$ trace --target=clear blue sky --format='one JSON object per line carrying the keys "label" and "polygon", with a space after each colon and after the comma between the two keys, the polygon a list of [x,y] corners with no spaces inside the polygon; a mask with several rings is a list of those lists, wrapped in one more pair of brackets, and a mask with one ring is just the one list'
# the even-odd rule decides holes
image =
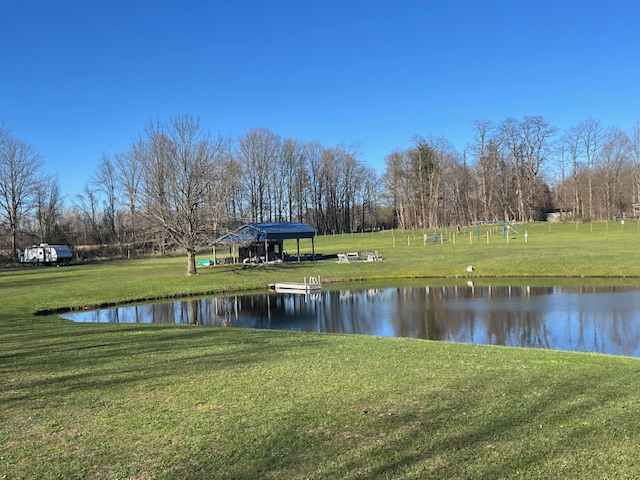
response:
{"label": "clear blue sky", "polygon": [[284,136],[357,147],[363,159],[381,170],[384,156],[394,148],[407,146],[414,134],[446,136],[461,150],[470,138],[472,123],[478,119],[501,120],[508,116],[541,115],[560,128],[592,115],[607,125],[629,126],[640,119],[640,1],[516,1],[320,2],[185,2],[144,1],[69,2],[5,0],[0,15],[0,122],[37,147],[46,161],[46,170],[58,174],[65,192],[78,193],[102,154],[124,150],[150,119],[166,119],[177,113],[194,113],[211,132],[237,137],[250,128],[267,127]]}

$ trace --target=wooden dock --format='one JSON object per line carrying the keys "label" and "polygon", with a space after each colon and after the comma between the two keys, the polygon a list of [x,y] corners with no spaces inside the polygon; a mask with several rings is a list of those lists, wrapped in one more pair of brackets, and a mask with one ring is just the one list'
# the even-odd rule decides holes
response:
{"label": "wooden dock", "polygon": [[269,284],[268,287],[273,290],[279,293],[295,293],[304,294],[321,291],[321,286],[320,277],[312,277],[306,278],[306,276],[303,283],[290,283],[286,282],[282,283]]}

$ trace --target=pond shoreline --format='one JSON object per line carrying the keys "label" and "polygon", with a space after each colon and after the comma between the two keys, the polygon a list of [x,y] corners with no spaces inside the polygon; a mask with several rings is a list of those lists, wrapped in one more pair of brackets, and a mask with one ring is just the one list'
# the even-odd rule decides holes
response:
{"label": "pond shoreline", "polygon": [[242,328],[312,333],[361,334],[378,337],[401,337],[469,344],[496,345],[640,357],[640,286],[631,284],[601,285],[570,282],[547,279],[535,285],[531,280],[511,280],[498,284],[494,282],[398,281],[334,284],[321,291],[306,294],[266,291],[193,297],[133,304],[60,314],[64,319],[83,324],[123,324]]}
{"label": "pond shoreline", "polygon": [[[523,276],[511,275],[391,275],[386,276],[351,277],[347,278],[322,278],[322,283],[333,285],[398,280],[441,280],[463,281],[500,280],[517,280],[521,281],[532,280],[613,280],[637,280],[640,287],[640,275],[617,275],[613,276],[601,275],[529,275]],[[39,309],[32,313],[37,316],[55,315],[64,313],[115,307],[131,304],[185,298],[185,299],[212,295],[226,295],[240,293],[246,294],[255,293],[262,293],[268,290],[267,285],[263,288],[256,288],[252,287],[227,289],[223,288],[170,294],[157,296],[137,297],[125,300]]]}

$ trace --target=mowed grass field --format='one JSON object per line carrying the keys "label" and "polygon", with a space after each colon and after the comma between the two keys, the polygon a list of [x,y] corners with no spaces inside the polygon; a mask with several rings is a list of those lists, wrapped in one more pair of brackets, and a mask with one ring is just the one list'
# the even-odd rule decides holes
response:
{"label": "mowed grass field", "polygon": [[[570,282],[640,284],[640,230],[635,222],[621,225],[527,225],[528,243],[524,244],[524,225],[508,242],[497,233],[486,242],[486,226],[479,239],[465,231],[446,243],[423,243],[423,232],[385,232],[317,238],[318,253],[376,250],[386,258],[383,263],[342,265],[332,261],[263,267],[227,266],[201,270],[196,277],[186,277],[183,258],[135,260],[61,268],[22,269],[0,273],[0,478],[294,478],[595,478],[640,478],[640,364],[637,359],[586,354],[440,343],[418,340],[234,329],[140,325],[80,325],[52,316],[33,315],[35,311],[178,295],[263,288],[269,283],[319,274],[326,282],[393,278],[465,276],[465,266],[476,265],[474,276],[504,283],[509,276],[576,277]],[[537,278],[532,283],[553,281]]]}

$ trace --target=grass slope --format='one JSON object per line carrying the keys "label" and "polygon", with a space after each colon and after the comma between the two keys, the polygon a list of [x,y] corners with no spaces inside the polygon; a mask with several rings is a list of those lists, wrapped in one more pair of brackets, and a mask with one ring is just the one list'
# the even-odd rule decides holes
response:
{"label": "grass slope", "polygon": [[640,364],[634,359],[556,352],[449,344],[415,340],[213,328],[117,325],[75,325],[53,316],[33,316],[35,310],[198,292],[260,288],[270,282],[316,274],[328,279],[461,275],[469,262],[477,265],[479,275],[600,276],[640,276],[639,232],[634,225],[587,226],[528,226],[529,244],[523,245],[522,235],[508,242],[492,238],[490,246],[461,234],[454,245],[422,244],[421,233],[396,233],[396,248],[390,233],[319,238],[318,250],[324,252],[376,249],[386,255],[384,264],[340,265],[333,262],[261,268],[223,267],[186,279],[182,259],[143,260],[57,269],[30,269],[0,274],[0,478],[544,478],[636,478],[640,477]]}

